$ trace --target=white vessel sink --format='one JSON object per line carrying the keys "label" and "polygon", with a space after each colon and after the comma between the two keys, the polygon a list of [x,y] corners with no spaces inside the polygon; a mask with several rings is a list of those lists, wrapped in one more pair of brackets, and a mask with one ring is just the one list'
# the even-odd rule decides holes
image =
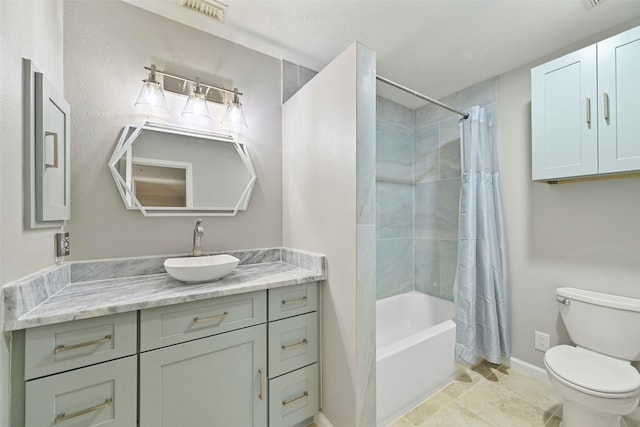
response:
{"label": "white vessel sink", "polygon": [[227,254],[193,257],[174,258],[168,259],[164,262],[164,266],[167,273],[178,280],[191,283],[215,280],[220,278],[232,272],[239,262],[239,259]]}

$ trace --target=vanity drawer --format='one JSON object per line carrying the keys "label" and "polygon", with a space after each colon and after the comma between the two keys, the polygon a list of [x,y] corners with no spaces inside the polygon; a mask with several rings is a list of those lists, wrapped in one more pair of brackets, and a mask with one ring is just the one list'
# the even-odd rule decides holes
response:
{"label": "vanity drawer", "polygon": [[317,282],[312,282],[303,284],[273,289],[269,289],[269,320],[271,321],[306,313],[317,310],[318,299]]}
{"label": "vanity drawer", "polygon": [[50,427],[54,425],[80,427],[98,426],[105,427],[136,427],[137,415],[136,401],[137,397],[137,356],[130,356],[125,358],[26,382],[25,425],[31,427]]}
{"label": "vanity drawer", "polygon": [[25,333],[25,379],[31,379],[126,356],[136,354],[136,312],[129,312],[120,314],[75,321],[28,329]]}
{"label": "vanity drawer", "polygon": [[269,323],[269,378],[274,378],[288,372],[316,362],[318,358],[318,337],[317,314],[316,312],[306,314]]}
{"label": "vanity drawer", "polygon": [[266,322],[266,291],[260,291],[205,300],[155,308],[141,311],[140,339],[141,351],[145,351],[251,326]]}
{"label": "vanity drawer", "polygon": [[315,415],[318,410],[319,401],[318,378],[318,367],[317,363],[269,381],[269,427],[289,427],[301,422]]}

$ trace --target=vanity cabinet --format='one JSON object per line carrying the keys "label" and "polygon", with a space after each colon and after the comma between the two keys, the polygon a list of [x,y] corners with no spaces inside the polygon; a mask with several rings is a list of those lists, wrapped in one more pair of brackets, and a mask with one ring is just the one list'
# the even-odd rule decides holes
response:
{"label": "vanity cabinet", "polygon": [[224,427],[281,427],[298,425],[314,416],[319,407],[319,374],[318,285],[308,283],[177,304],[29,329],[16,335],[15,344],[23,353],[14,353],[22,362],[14,374],[15,395],[22,395],[25,399],[19,404],[21,415],[14,419],[14,425],[44,426],[185,427],[219,426]]}
{"label": "vanity cabinet", "polygon": [[534,180],[552,180],[593,175],[631,172],[640,170],[640,144],[635,127],[635,118],[640,112],[640,47],[640,26],[537,67],[531,70],[532,124],[532,176]]}
{"label": "vanity cabinet", "polygon": [[24,364],[16,360],[17,371],[24,372],[24,378],[14,382],[19,390],[24,389],[25,402],[24,421],[14,419],[14,425],[23,425],[31,427],[69,426],[80,427],[100,426],[125,427],[135,427],[137,420],[136,396],[137,378],[136,313],[132,312],[29,329],[17,341],[17,345],[24,338]]}

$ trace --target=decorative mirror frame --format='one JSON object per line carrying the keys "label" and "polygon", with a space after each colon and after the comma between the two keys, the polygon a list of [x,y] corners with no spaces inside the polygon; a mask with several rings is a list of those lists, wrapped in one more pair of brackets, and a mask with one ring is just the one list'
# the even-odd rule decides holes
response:
{"label": "decorative mirror frame", "polygon": [[[125,206],[129,210],[138,210],[145,216],[234,216],[239,211],[247,208],[257,177],[246,146],[243,142],[238,141],[230,135],[191,129],[168,124],[155,123],[145,120],[140,126],[128,125],[123,128],[120,138],[109,161],[108,166]],[[250,179],[235,206],[229,207],[205,207],[201,208],[159,207],[143,206],[135,195],[128,183],[122,176],[118,169],[120,161],[123,155],[131,150],[133,143],[143,130],[154,131],[211,140],[228,143],[233,145],[249,174]]]}

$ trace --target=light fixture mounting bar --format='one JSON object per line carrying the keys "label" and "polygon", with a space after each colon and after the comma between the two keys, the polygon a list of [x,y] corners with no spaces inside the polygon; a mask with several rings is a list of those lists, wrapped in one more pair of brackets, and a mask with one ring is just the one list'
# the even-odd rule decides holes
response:
{"label": "light fixture mounting bar", "polygon": [[[144,66],[146,70],[150,71],[155,67],[155,73],[164,76],[163,81],[163,88],[167,91],[184,95],[190,95],[196,85],[196,80],[187,78],[166,72],[158,69],[152,64],[152,67]],[[199,82],[199,84],[202,88],[207,101],[223,104],[227,104],[226,95],[235,95],[235,91],[206,83]],[[239,91],[236,95],[243,95]]]}

